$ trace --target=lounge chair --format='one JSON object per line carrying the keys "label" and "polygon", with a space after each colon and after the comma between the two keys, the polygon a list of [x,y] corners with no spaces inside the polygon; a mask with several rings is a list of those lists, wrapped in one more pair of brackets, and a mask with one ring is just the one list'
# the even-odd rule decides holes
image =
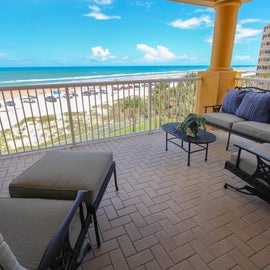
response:
{"label": "lounge chair", "polygon": [[247,148],[238,144],[234,144],[238,148],[238,152],[232,153],[229,160],[225,162],[225,168],[227,169],[242,179],[248,184],[241,187],[236,187],[230,184],[225,183],[224,188],[231,188],[239,192],[250,195],[254,195],[259,197],[269,203],[270,203],[270,143],[264,143],[262,144],[257,144],[251,148]]}
{"label": "lounge chair", "polygon": [[62,269],[70,270],[78,268],[82,262],[86,252],[91,248],[88,243],[84,244],[89,225],[91,220],[91,216],[85,205],[85,191],[79,191],[75,201],[45,199],[23,198],[0,198],[0,269],[4,269],[21,270],[25,268],[29,270]]}
{"label": "lounge chair", "polygon": [[93,218],[97,244],[98,248],[100,245],[100,238],[98,229],[98,225],[96,213],[104,194],[112,174],[114,173],[115,187],[118,191],[115,162],[113,159],[113,154],[109,152],[81,151],[75,151],[61,150],[59,151],[50,151],[42,158],[13,180],[9,187],[10,197],[24,198],[46,198],[53,199],[74,200],[78,190],[82,189],[87,191],[86,196],[86,200],[87,206]]}

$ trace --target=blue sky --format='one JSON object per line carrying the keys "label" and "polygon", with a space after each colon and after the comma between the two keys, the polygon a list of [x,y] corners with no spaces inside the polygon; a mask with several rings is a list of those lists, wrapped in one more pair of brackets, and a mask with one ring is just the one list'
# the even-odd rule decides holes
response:
{"label": "blue sky", "polygon": [[[90,66],[105,65],[209,65],[211,56],[211,44],[215,14],[214,9],[173,2],[165,0],[136,0],[132,1],[126,0],[1,0],[0,17],[0,67],[17,66],[75,66],[86,65]],[[232,65],[257,64],[258,55],[260,47],[263,27],[270,23],[269,14],[270,8],[267,0],[254,0],[242,5],[239,11]]]}

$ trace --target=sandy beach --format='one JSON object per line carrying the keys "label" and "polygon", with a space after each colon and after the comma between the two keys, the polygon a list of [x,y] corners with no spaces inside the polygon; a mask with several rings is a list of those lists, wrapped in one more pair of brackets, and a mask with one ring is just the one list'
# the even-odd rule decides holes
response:
{"label": "sandy beach", "polygon": [[[65,96],[65,88],[57,88],[29,90],[16,90],[3,93],[4,97],[1,98],[1,104],[8,100],[13,100],[16,106],[1,106],[0,110],[1,124],[3,129],[7,129],[17,124],[24,119],[34,117],[41,117],[47,115],[54,115],[57,117],[62,115],[68,112],[69,104],[71,108],[71,112],[80,112],[94,110],[98,113],[106,113],[106,108],[107,104],[111,106],[115,100],[119,100],[129,96],[139,95],[144,96],[148,96],[148,86],[140,87],[136,87],[130,84],[130,86],[120,85],[111,85],[84,87],[70,88],[68,92],[74,95],[67,99]],[[20,99],[31,96],[35,96],[34,103],[25,103]],[[50,102],[46,101],[46,96],[54,96],[58,100],[55,102]],[[93,94],[89,95],[85,95],[84,92],[92,90]]]}

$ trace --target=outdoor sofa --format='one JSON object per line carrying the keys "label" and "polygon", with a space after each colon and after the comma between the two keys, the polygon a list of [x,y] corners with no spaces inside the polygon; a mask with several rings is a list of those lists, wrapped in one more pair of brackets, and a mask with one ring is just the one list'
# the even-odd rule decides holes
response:
{"label": "outdoor sofa", "polygon": [[[226,148],[228,150],[231,134],[235,134],[259,142],[270,142],[270,91],[254,87],[244,88],[228,89],[222,103],[217,105],[204,106],[205,110],[204,116],[206,120],[207,125],[224,130],[228,132],[228,138]],[[207,111],[212,108],[211,112]]]}
{"label": "outdoor sofa", "polygon": [[0,198],[0,269],[9,270],[18,270],[27,269],[32,270],[59,269],[75,269],[81,265],[84,256],[91,246],[87,243],[84,243],[85,239],[91,219],[91,216],[85,205],[85,191],[79,191],[74,201],[28,198]]}

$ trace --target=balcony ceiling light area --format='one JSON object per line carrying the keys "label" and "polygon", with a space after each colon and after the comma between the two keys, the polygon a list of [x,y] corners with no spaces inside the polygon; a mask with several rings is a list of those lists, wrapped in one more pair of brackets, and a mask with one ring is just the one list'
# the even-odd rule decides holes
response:
{"label": "balcony ceiling light area", "polygon": [[[171,1],[183,3],[194,5],[200,6],[213,7],[217,4],[220,3],[232,2],[232,0],[169,0]],[[240,0],[242,3],[243,4],[247,2],[253,1],[251,0]],[[235,1],[237,0],[233,0]]]}

